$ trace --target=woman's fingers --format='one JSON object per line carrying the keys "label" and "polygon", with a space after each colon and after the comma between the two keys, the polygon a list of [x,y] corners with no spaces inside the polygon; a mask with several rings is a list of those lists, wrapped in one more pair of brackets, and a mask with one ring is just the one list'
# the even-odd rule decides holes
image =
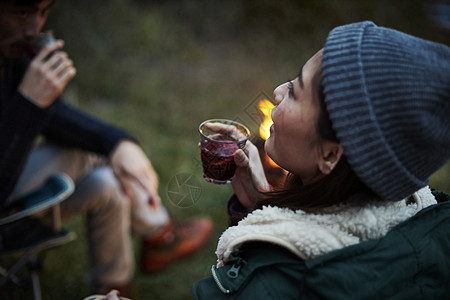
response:
{"label": "woman's fingers", "polygon": [[210,130],[218,133],[224,135],[232,137],[235,140],[242,140],[246,138],[246,136],[234,126],[220,123],[208,123],[204,125]]}
{"label": "woman's fingers", "polygon": [[249,160],[247,156],[242,149],[238,149],[235,153],[234,155],[234,159],[236,164],[238,167],[247,168],[249,167]]}

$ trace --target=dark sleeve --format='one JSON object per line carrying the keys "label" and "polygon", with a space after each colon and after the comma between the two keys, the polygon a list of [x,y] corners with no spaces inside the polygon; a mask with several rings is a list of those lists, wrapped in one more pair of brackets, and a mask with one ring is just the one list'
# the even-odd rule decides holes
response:
{"label": "dark sleeve", "polygon": [[246,209],[239,201],[238,197],[234,193],[229,199],[227,205],[227,210],[229,218],[229,226],[233,226],[237,225],[238,222],[247,216],[249,212]]}
{"label": "dark sleeve", "polygon": [[52,108],[43,109],[35,105],[18,93],[15,93],[11,98],[12,101],[2,101],[2,105],[0,123],[0,211],[3,206],[2,205],[12,190],[20,174],[28,156],[35,142],[45,123],[51,114]]}
{"label": "dark sleeve", "polygon": [[137,142],[134,138],[125,131],[118,128],[88,114],[58,99],[54,104],[54,112],[44,128],[43,133],[45,137],[62,145],[80,148],[84,150],[97,153],[108,157],[115,148],[120,140],[128,139]]}

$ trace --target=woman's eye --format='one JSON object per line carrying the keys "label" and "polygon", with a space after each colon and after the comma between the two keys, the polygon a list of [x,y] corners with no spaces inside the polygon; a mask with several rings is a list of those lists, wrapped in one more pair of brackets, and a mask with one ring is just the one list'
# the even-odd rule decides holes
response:
{"label": "woman's eye", "polygon": [[288,92],[290,97],[293,98],[294,98],[294,89],[292,81],[290,81],[288,85]]}

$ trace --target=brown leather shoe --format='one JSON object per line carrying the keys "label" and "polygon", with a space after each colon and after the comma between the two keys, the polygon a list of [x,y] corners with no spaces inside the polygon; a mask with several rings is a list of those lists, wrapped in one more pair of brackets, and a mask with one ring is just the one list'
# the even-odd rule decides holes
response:
{"label": "brown leather shoe", "polygon": [[187,221],[178,222],[172,221],[166,226],[155,236],[151,238],[144,239],[142,244],[141,261],[141,271],[145,273],[151,273],[161,271],[174,261],[190,254],[194,253],[203,247],[207,243],[211,236],[213,231],[213,225],[210,219],[206,218],[200,218]]}

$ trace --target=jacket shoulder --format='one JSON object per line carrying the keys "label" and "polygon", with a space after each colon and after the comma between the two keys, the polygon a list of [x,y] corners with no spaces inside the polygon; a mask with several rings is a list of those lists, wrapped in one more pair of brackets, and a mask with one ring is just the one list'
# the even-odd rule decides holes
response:
{"label": "jacket shoulder", "polygon": [[254,299],[284,299],[297,298],[299,295],[298,287],[300,283],[301,274],[304,267],[303,261],[288,250],[282,247],[264,242],[249,242],[244,244],[236,251],[231,254],[229,263],[223,267],[219,268],[212,267],[212,275],[207,277],[196,283],[192,287],[192,293],[195,299],[252,299],[249,297],[257,297]]}
{"label": "jacket shoulder", "polygon": [[240,249],[230,256],[230,262],[224,267],[212,270],[212,275],[195,284],[192,288],[192,293],[195,299],[249,299],[253,297],[265,299],[297,299],[301,295],[305,299],[439,299],[450,297],[450,290],[447,283],[450,279],[450,260],[448,256],[450,252],[450,240],[444,237],[450,236],[450,203],[448,195],[436,192],[435,196],[439,203],[424,209],[410,219],[395,227],[384,238],[368,241],[331,252],[308,261],[303,261],[288,250],[268,243],[254,242],[243,244]]}
{"label": "jacket shoulder", "polygon": [[448,299],[450,295],[450,289],[447,283],[450,279],[450,260],[448,256],[450,252],[450,240],[444,237],[450,236],[450,201],[444,201],[424,209],[410,219],[395,227],[383,238],[368,241],[332,252],[304,263],[307,265],[307,275],[305,275],[305,292],[310,290],[324,299],[373,299],[374,295],[379,299]]}

